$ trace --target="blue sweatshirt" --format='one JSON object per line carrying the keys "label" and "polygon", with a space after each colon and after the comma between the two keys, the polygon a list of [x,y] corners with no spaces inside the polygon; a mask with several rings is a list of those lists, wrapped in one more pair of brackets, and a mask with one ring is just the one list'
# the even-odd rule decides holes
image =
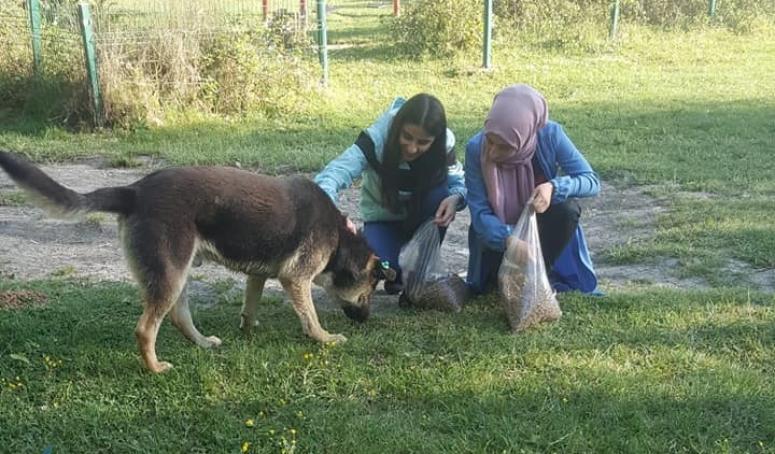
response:
{"label": "blue sweatshirt", "polygon": [[[538,133],[538,143],[534,161],[554,188],[551,204],[563,203],[567,198],[578,198],[595,196],[600,192],[600,185],[598,176],[558,123],[550,121]],[[483,252],[482,247],[500,252],[505,251],[505,240],[512,232],[512,226],[507,225],[495,215],[490,205],[481,169],[481,152],[484,135],[481,131],[467,143],[465,165],[465,179],[472,226],[476,241],[469,242],[470,254],[479,257]],[[552,283],[556,290],[580,290],[588,293],[596,291],[597,281],[581,226],[579,226],[566,247],[553,265]],[[469,267],[498,266],[475,259],[469,261],[468,282],[475,289],[483,289],[485,283],[475,281],[483,273]]]}

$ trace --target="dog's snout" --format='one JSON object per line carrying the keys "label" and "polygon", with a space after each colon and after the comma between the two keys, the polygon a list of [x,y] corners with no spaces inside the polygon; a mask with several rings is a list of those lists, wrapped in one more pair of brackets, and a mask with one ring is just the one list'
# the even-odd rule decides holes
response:
{"label": "dog's snout", "polygon": [[370,314],[370,309],[368,304],[359,305],[351,304],[344,304],[342,308],[347,317],[355,321],[360,322],[365,322],[368,318]]}

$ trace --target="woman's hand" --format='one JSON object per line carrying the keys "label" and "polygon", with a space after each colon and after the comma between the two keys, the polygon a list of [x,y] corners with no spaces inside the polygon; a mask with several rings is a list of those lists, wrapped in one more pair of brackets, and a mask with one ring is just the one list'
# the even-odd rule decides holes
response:
{"label": "woman's hand", "polygon": [[353,221],[348,217],[346,217],[346,225],[347,229],[353,233],[353,234],[357,234],[357,227]]}
{"label": "woman's hand", "polygon": [[521,267],[525,266],[532,257],[531,251],[529,245],[526,241],[518,239],[514,235],[510,235],[506,241],[506,257],[514,264]]}
{"label": "woman's hand", "polygon": [[552,182],[546,182],[539,185],[535,188],[531,197],[533,201],[532,204],[535,211],[538,214],[546,212],[550,206],[554,188]]}
{"label": "woman's hand", "polygon": [[440,227],[448,227],[455,217],[456,209],[460,196],[456,194],[455,195],[451,195],[442,200],[436,212],[435,217],[433,222]]}

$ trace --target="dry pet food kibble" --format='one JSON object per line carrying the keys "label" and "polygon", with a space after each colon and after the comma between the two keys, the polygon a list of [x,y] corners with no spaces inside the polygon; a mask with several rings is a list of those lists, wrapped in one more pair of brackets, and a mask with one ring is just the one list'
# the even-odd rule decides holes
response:
{"label": "dry pet food kibble", "polygon": [[506,269],[502,269],[499,278],[499,285],[502,296],[502,302],[510,325],[513,332],[518,332],[542,322],[554,321],[560,318],[562,314],[554,292],[550,286],[540,285],[540,279],[528,279],[522,270],[515,266],[509,266],[507,261],[501,266]]}
{"label": "dry pet food kibble", "polygon": [[431,282],[426,282],[419,297],[412,299],[405,295],[400,303],[411,307],[415,307],[423,309],[432,309],[445,312],[461,312],[468,289],[463,279],[453,273],[447,276]]}
{"label": "dry pet food kibble", "polygon": [[498,273],[498,284],[503,305],[510,325],[513,332],[519,332],[544,321],[554,321],[560,318],[562,314],[553,289],[548,278],[542,252],[535,212],[531,204],[527,202],[511,235],[507,240],[507,246]]}

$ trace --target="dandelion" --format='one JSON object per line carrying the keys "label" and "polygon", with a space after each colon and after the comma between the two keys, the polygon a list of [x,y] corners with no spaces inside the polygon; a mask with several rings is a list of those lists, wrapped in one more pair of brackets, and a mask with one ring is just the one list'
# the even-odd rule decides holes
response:
{"label": "dandelion", "polygon": [[250,442],[244,441],[241,447],[241,452],[243,453],[247,453],[249,450],[251,446]]}
{"label": "dandelion", "polygon": [[296,434],[296,430],[293,428],[292,427],[289,431],[291,435],[295,436]]}
{"label": "dandelion", "polygon": [[303,357],[305,359],[303,360],[309,361],[313,359],[314,357],[315,356],[311,353],[305,353]]}
{"label": "dandelion", "polygon": [[264,411],[260,411],[259,414],[260,417],[265,417],[266,415]]}
{"label": "dandelion", "polygon": [[269,435],[273,436],[275,434],[275,430],[273,429],[271,429],[268,431]]}
{"label": "dandelion", "polygon": [[254,427],[255,423],[255,422],[252,418],[245,420],[245,426],[250,428]]}
{"label": "dandelion", "polygon": [[48,370],[52,370],[62,365],[62,361],[63,360],[54,358],[48,355],[43,355],[43,362],[45,366]]}

